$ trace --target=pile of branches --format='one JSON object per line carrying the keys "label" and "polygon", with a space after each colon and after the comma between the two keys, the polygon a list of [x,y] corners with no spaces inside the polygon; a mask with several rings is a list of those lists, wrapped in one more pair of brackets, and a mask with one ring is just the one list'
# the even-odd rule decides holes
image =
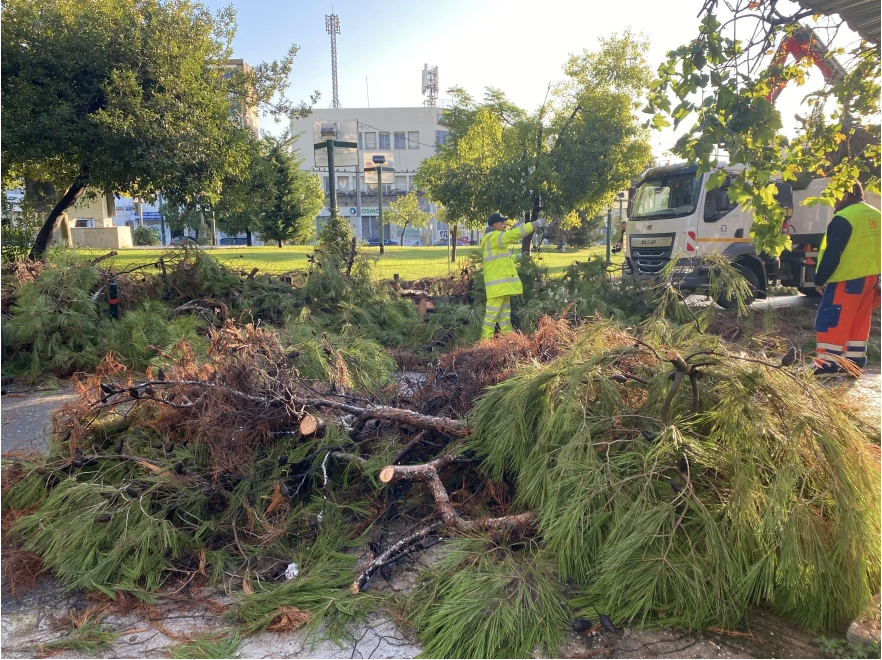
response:
{"label": "pile of branches", "polygon": [[421,411],[429,414],[464,415],[470,410],[485,388],[499,383],[511,376],[519,367],[534,362],[545,363],[557,357],[572,345],[576,334],[568,320],[543,317],[539,321],[537,330],[534,334],[512,333],[467,347],[454,350],[439,357],[427,372],[425,382],[418,392],[416,399]]}
{"label": "pile of branches", "polygon": [[834,629],[859,613],[877,588],[880,576],[879,467],[868,447],[875,430],[849,414],[842,391],[823,389],[784,363],[744,351],[713,336],[678,330],[665,336],[634,337],[602,323],[583,332],[574,349],[548,365],[517,373],[482,397],[470,416],[475,428],[467,446],[483,460],[481,467],[492,479],[508,478],[517,484],[516,507],[537,510],[544,551],[554,558],[561,576],[579,585],[574,605],[588,615],[596,605],[619,621],[666,623],[698,630],[712,624],[726,629],[742,621],[751,606],[762,605],[809,629]]}
{"label": "pile of branches", "polygon": [[[606,623],[671,624],[691,629],[735,627],[754,604],[764,606],[809,629],[832,629],[861,612],[880,579],[879,466],[867,445],[878,440],[878,427],[855,417],[842,389],[818,387],[794,357],[751,352],[706,332],[712,311],[683,308],[680,293],[668,286],[656,314],[632,327],[596,316],[576,329],[562,319],[537,318],[538,333],[505,335],[440,358],[420,392],[408,399],[389,380],[392,366],[380,345],[323,326],[331,320],[395,325],[395,310],[363,309],[351,300],[356,284],[334,274],[287,284],[304,305],[296,321],[279,330],[236,320],[237,304],[206,318],[198,331],[160,349],[138,369],[110,352],[80,385],[80,400],[59,414],[48,457],[21,457],[3,474],[3,523],[36,573],[43,564],[71,589],[148,597],[157,590],[229,584],[243,593],[229,613],[247,632],[305,625],[340,630],[372,600],[372,581],[418,549],[448,539],[449,553],[420,577],[423,587],[409,602],[387,605],[412,624],[433,655],[479,657],[555,652],[567,620],[604,613]],[[473,305],[449,301],[410,329],[415,337],[464,336],[475,328]],[[194,282],[217,275],[211,262],[188,262],[171,281]],[[118,324],[129,333],[146,324],[131,313]],[[69,295],[88,312],[88,296]]]}
{"label": "pile of branches", "polygon": [[[19,461],[15,481],[4,494],[3,510],[18,511],[13,532],[26,551],[36,553],[69,588],[145,594],[173,581],[240,581],[248,602],[293,590],[287,583],[274,586],[291,564],[334,574],[332,600],[337,601],[347,586],[360,595],[376,573],[442,532],[466,535],[483,548],[500,548],[502,565],[526,566],[541,591],[570,580],[577,597],[567,607],[606,611],[617,621],[678,624],[693,629],[734,626],[758,603],[812,629],[832,628],[861,611],[879,578],[879,469],[865,447],[870,430],[851,418],[839,392],[823,389],[779,361],[741,351],[716,337],[680,330],[674,336],[635,336],[604,320],[575,331],[548,319],[533,345],[561,355],[520,368],[486,392],[466,418],[434,416],[330,389],[298,377],[297,356],[284,352],[271,331],[230,321],[212,332],[208,361],[195,361],[185,347],[169,367],[139,377],[109,360],[81,386],[82,399],[58,416],[52,455]],[[417,523],[407,533],[389,534],[359,570],[346,550],[376,536],[393,508]],[[435,600],[415,619],[433,627],[462,625],[457,607],[434,609],[463,593],[437,584]],[[275,610],[264,603],[253,621],[271,626]],[[435,573],[441,584],[457,578],[453,569]],[[455,647],[462,654],[486,652]],[[481,570],[473,579],[491,579]]]}

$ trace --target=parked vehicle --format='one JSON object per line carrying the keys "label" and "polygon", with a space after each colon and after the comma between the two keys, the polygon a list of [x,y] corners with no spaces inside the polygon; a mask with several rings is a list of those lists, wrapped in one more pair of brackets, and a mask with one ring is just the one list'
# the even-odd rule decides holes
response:
{"label": "parked vehicle", "polygon": [[[804,190],[793,191],[790,184],[777,181],[778,200],[788,215],[781,230],[791,236],[792,248],[782,253],[779,259],[756,253],[750,234],[754,214],[729,201],[727,190],[730,182],[744,166],[716,168],[728,172],[723,186],[713,190],[705,189],[709,174],[698,175],[696,165],[679,164],[647,169],[636,188],[626,225],[625,240],[626,271],[643,280],[655,280],[668,262],[675,258],[674,280],[683,290],[704,290],[709,284],[709,269],[700,262],[702,257],[711,254],[721,254],[734,264],[756,292],[762,297],[775,282],[787,287],[795,287],[804,295],[817,296],[813,281],[820,243],[834,214],[833,208],[825,205],[805,206],[804,200],[821,194],[829,179],[813,179]],[[880,195],[867,192],[867,202],[879,208]]]}
{"label": "parked vehicle", "polygon": [[180,236],[176,237],[173,237],[170,242],[170,245],[197,245],[197,241],[193,238],[188,236]]}

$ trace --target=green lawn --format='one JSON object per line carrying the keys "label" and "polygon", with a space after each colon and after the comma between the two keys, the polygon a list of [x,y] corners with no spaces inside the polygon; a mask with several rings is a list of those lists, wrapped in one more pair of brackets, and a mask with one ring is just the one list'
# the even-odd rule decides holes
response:
{"label": "green lawn", "polygon": [[[448,271],[447,247],[408,247],[388,246],[384,255],[379,255],[379,247],[363,247],[361,252],[374,258],[376,275],[380,279],[391,279],[396,272],[404,280],[414,280],[424,277],[447,275]],[[307,256],[313,252],[313,246],[251,247],[236,246],[211,249],[210,254],[235,269],[247,272],[256,267],[260,273],[277,274],[305,268]],[[585,260],[593,256],[604,256],[605,247],[596,247],[560,254],[553,248],[545,247],[538,256],[552,273],[561,273],[572,261]],[[117,256],[102,263],[113,265],[118,271],[156,260],[163,254],[169,253],[170,248],[120,250]],[[476,247],[459,247],[457,251],[457,264],[449,265],[453,271],[471,255],[479,255]],[[621,262],[621,255],[614,255],[614,262]],[[89,253],[100,257],[101,251],[89,251]]]}

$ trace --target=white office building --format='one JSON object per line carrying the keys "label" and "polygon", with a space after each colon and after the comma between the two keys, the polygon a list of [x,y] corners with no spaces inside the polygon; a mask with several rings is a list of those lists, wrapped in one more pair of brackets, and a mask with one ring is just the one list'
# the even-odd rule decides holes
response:
{"label": "white office building", "polygon": [[[380,208],[376,183],[365,183],[363,164],[370,161],[373,153],[391,154],[395,173],[384,173],[383,186],[384,214],[389,204],[412,189],[417,170],[422,161],[436,153],[436,145],[445,142],[448,130],[438,123],[443,109],[435,107],[409,107],[405,108],[340,108],[316,109],[306,118],[291,120],[291,133],[297,137],[294,147],[304,158],[301,168],[321,174],[327,195],[329,190],[328,167],[316,167],[314,124],[328,122],[340,123],[355,122],[359,166],[335,166],[338,213],[349,218],[358,238],[362,240],[379,239],[378,212]],[[405,245],[427,245],[446,240],[447,226],[434,220],[435,205],[430,203],[425,194],[419,193],[422,209],[434,214],[429,227],[419,230],[408,227],[405,233]],[[399,242],[401,229],[392,225],[384,231],[384,237]],[[317,223],[330,215],[328,198]]]}

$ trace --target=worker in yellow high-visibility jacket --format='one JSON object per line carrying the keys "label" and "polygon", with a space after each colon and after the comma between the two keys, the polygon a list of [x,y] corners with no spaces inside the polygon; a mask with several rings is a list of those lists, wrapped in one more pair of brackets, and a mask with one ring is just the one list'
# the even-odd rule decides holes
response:
{"label": "worker in yellow high-visibility jacket", "polygon": [[510,298],[523,293],[523,286],[518,276],[513,258],[508,248],[511,244],[518,243],[537,228],[546,226],[545,220],[539,220],[529,223],[519,223],[509,230],[505,230],[506,217],[498,213],[493,213],[488,220],[488,229],[480,244],[483,260],[484,279],[487,300],[485,316],[482,332],[482,339],[493,337],[497,324],[502,335],[512,331]]}

